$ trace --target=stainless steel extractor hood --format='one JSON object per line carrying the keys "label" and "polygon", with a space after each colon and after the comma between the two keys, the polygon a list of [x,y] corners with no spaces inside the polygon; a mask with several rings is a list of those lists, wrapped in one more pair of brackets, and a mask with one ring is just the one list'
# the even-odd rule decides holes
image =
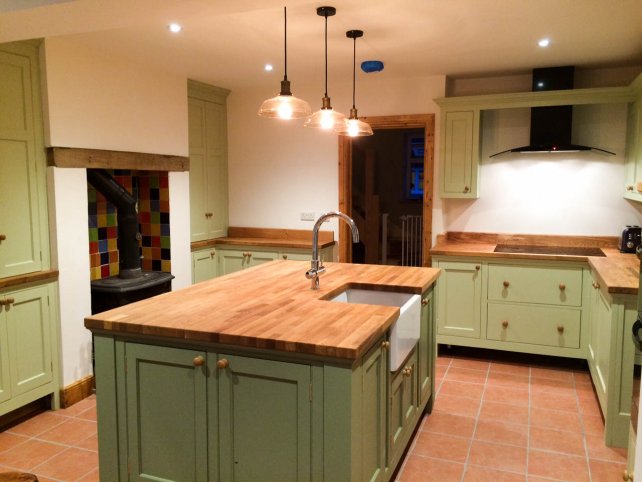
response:
{"label": "stainless steel extractor hood", "polygon": [[[493,157],[507,153],[541,153],[564,152],[593,151],[601,153],[614,155],[614,153],[600,148],[573,144],[571,141],[573,105],[537,107],[531,108],[530,145],[509,149],[489,156]],[[532,84],[532,91],[544,91],[572,89],[574,80],[574,66],[543,68],[533,69]]]}

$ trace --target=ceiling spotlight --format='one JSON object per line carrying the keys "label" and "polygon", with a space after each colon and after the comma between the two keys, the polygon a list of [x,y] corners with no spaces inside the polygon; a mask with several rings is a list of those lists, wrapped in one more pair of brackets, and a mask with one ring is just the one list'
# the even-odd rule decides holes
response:
{"label": "ceiling spotlight", "polygon": [[264,69],[267,72],[269,72],[273,71],[273,65],[271,64],[265,64]]}
{"label": "ceiling spotlight", "polygon": [[545,38],[538,41],[538,45],[543,48],[546,47],[548,47],[550,43],[550,40],[547,38]]}
{"label": "ceiling spotlight", "polygon": [[180,24],[176,23],[171,23],[166,27],[173,33],[177,33],[182,31],[182,27]]}

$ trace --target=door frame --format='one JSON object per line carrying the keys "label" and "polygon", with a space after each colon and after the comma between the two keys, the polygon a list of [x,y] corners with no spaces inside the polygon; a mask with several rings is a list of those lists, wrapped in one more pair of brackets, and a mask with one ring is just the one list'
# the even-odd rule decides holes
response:
{"label": "door frame", "polygon": [[[431,265],[430,249],[432,245],[432,216],[434,181],[434,168],[435,114],[415,114],[413,115],[399,115],[362,117],[363,121],[369,123],[373,129],[398,129],[423,128],[425,137],[424,152],[424,194],[423,201],[422,266],[427,267]],[[352,139],[347,136],[339,136],[338,146],[339,152],[339,210],[351,216],[352,212]],[[351,239],[347,224],[339,222],[339,262],[352,262]]]}

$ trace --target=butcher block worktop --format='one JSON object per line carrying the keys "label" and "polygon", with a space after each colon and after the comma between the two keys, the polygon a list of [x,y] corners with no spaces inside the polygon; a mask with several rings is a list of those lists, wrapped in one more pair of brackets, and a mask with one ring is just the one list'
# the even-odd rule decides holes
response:
{"label": "butcher block worktop", "polygon": [[88,329],[123,334],[143,335],[307,354],[351,360],[359,359],[376,340],[383,335],[399,316],[399,308],[387,306],[351,304],[325,300],[349,287],[366,288],[420,294],[432,285],[439,275],[440,269],[349,264],[345,263],[326,263],[326,272],[320,276],[320,290],[311,290],[309,280],[304,277],[310,262],[296,261],[274,261],[268,263],[105,312],[87,317],[84,324]]}
{"label": "butcher block worktop", "polygon": [[[558,236],[534,235],[520,235],[481,233],[448,232],[438,235],[436,244],[431,250],[432,256],[467,256],[481,258],[517,259],[586,262],[596,275],[602,287],[609,293],[628,294],[638,294],[640,262],[635,254],[621,253],[617,247],[618,237]],[[550,253],[495,252],[497,245],[541,247],[554,248]],[[585,248],[598,249],[605,256],[596,256],[577,254],[577,248]],[[561,248],[557,252],[555,248]]]}
{"label": "butcher block worktop", "polygon": [[[278,229],[270,228],[234,227],[228,227],[228,236],[204,241],[199,241],[191,243],[191,251],[212,246],[236,245],[245,246],[268,247],[304,249],[312,249],[312,234],[311,230]],[[334,245],[334,231],[319,231],[319,250]]]}

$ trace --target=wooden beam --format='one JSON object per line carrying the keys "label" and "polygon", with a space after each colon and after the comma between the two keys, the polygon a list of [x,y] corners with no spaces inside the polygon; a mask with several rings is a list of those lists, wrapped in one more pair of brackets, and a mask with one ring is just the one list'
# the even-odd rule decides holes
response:
{"label": "wooden beam", "polygon": [[167,171],[189,171],[189,157],[180,156],[120,151],[77,148],[49,147],[47,151],[47,158],[48,166],[71,168],[92,168]]}

